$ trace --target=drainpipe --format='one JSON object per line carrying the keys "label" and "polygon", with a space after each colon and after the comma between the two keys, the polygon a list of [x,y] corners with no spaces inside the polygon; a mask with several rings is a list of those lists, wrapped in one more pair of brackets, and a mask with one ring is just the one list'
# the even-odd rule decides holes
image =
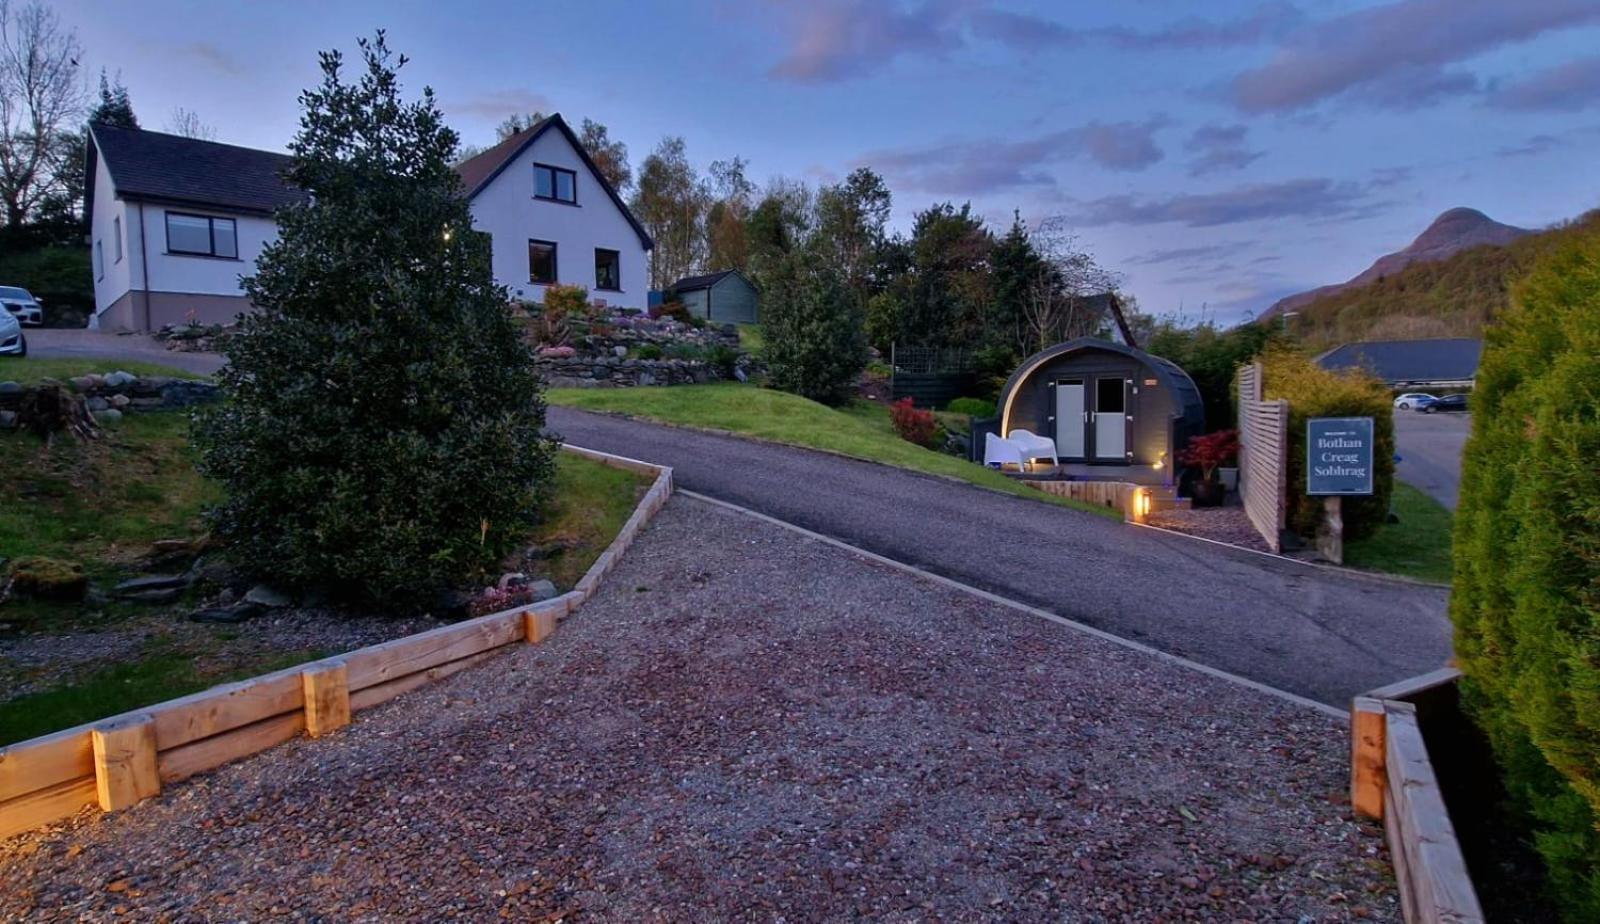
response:
{"label": "drainpipe", "polygon": [[144,204],[141,200],[138,205],[140,230],[140,251],[142,300],[144,312],[144,329],[149,332],[151,326],[150,287],[148,276],[147,245],[147,232],[144,211]]}

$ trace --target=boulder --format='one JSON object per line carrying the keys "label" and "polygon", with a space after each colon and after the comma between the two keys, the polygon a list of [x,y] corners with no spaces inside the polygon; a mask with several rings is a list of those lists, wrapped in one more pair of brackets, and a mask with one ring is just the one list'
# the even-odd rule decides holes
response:
{"label": "boulder", "polygon": [[265,583],[252,586],[244,595],[244,602],[268,608],[280,608],[290,606],[293,602],[291,597],[286,593]]}
{"label": "boulder", "polygon": [[119,370],[106,375],[104,378],[104,385],[109,388],[121,388],[133,383],[137,380],[137,376],[127,372]]}
{"label": "boulder", "polygon": [[83,599],[89,587],[87,577],[80,564],[39,556],[19,558],[13,565],[12,590],[20,595],[44,599],[75,601]]}
{"label": "boulder", "polygon": [[526,586],[526,592],[531,595],[531,602],[537,602],[554,598],[561,595],[554,583],[548,580],[537,580]]}
{"label": "boulder", "polygon": [[264,612],[265,607],[246,601],[236,603],[203,607],[189,614],[189,619],[196,622],[222,624],[233,624],[242,622],[260,615]]}
{"label": "boulder", "polygon": [[96,396],[91,396],[86,399],[86,405],[91,413],[93,413],[107,410],[110,406],[109,402],[104,398]]}
{"label": "boulder", "polygon": [[95,387],[95,382],[89,375],[70,377],[69,382],[73,389],[79,393],[86,393]]}
{"label": "boulder", "polygon": [[159,574],[126,580],[114,586],[111,591],[114,596],[132,598],[136,595],[153,591],[174,589],[180,592],[190,582],[185,575]]}
{"label": "boulder", "polygon": [[174,602],[182,595],[184,588],[180,586],[121,593],[117,594],[117,598],[124,601],[153,604],[165,604]]}
{"label": "boulder", "polygon": [[103,425],[117,423],[122,419],[123,415],[121,411],[111,408],[107,408],[99,411],[92,412],[94,419],[99,423]]}
{"label": "boulder", "polygon": [[124,409],[130,405],[132,400],[126,394],[114,394],[105,400],[111,408],[119,410]]}
{"label": "boulder", "polygon": [[24,386],[15,381],[4,381],[0,383],[0,396],[9,396],[20,395],[24,390]]}
{"label": "boulder", "polygon": [[17,425],[18,415],[15,411],[5,410],[0,410],[0,430],[9,430],[14,429]]}

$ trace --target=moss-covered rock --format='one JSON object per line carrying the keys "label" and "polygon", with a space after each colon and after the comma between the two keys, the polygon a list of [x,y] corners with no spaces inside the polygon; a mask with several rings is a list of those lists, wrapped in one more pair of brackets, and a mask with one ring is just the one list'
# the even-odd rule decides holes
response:
{"label": "moss-covered rock", "polygon": [[88,579],[80,564],[39,556],[20,558],[12,565],[12,589],[14,593],[35,598],[73,601],[82,599],[88,588]]}

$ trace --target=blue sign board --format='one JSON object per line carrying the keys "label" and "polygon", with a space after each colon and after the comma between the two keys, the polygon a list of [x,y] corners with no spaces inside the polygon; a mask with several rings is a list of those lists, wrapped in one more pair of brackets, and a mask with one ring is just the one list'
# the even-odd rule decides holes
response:
{"label": "blue sign board", "polygon": [[1347,417],[1343,418],[1314,418],[1307,421],[1306,460],[1307,484],[1306,493],[1311,496],[1342,495],[1371,495],[1374,491],[1374,423],[1371,417]]}

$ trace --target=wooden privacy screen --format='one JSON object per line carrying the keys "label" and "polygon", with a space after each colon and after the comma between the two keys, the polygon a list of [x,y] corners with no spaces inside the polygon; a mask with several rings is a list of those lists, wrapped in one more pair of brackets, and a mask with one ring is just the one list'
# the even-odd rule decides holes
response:
{"label": "wooden privacy screen", "polygon": [[1275,552],[1281,551],[1281,533],[1286,524],[1287,496],[1287,465],[1289,406],[1285,400],[1263,400],[1262,368],[1258,363],[1239,368],[1239,446],[1240,492],[1245,510],[1252,524]]}
{"label": "wooden privacy screen", "polygon": [[673,489],[671,469],[570,446],[564,449],[612,466],[653,475],[655,480],[618,535],[571,592],[554,599],[461,622],[173,700],[0,749],[0,839],[67,817],[92,804],[112,812],[159,793],[162,787],[273,746],[305,732],[318,737],[350,722],[350,713],[370,708],[415,688],[481,662],[501,647],[520,641],[537,643],[548,637],[558,622],[590,597],[640,531],[669,498]]}
{"label": "wooden privacy screen", "polygon": [[1407,699],[1424,700],[1433,691],[1456,682],[1460,675],[1454,669],[1445,669],[1355,698],[1351,713],[1352,751],[1351,802],[1357,814],[1383,821],[1406,921],[1415,924],[1473,924],[1484,919],[1418,724],[1418,706]]}

